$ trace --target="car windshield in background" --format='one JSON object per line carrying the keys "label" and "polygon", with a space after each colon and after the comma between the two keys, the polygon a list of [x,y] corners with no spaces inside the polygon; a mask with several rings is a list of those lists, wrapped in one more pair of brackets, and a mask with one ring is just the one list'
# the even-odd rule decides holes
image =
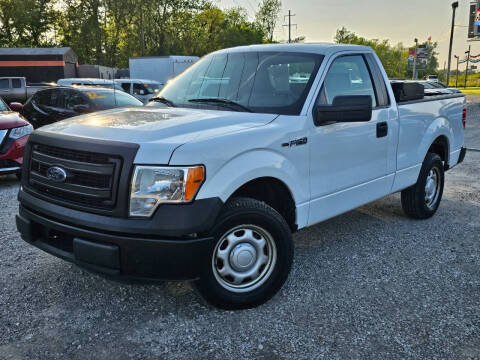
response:
{"label": "car windshield in background", "polygon": [[[168,83],[160,92],[158,96],[179,107],[199,107],[229,110],[292,115],[298,115],[301,110],[322,60],[324,56],[316,54],[285,52],[278,53],[268,52],[234,52],[208,55],[199,61],[174,80]],[[151,101],[147,106],[165,106],[166,101]]]}
{"label": "car windshield in background", "polygon": [[93,88],[84,91],[84,92],[94,104],[97,110],[104,110],[116,107],[140,106],[144,106],[142,102],[132,96],[127,94],[122,91],[117,91],[94,89]]}

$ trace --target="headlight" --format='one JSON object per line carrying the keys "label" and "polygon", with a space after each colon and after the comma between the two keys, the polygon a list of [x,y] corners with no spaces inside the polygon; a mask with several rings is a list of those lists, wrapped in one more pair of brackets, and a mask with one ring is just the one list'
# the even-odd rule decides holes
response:
{"label": "headlight", "polygon": [[189,167],[166,167],[144,166],[136,166],[135,169],[131,187],[130,204],[130,216],[135,216],[150,217],[158,206],[163,203],[184,203],[192,201],[204,180],[205,176],[205,171],[203,166]]}
{"label": "headlight", "polygon": [[25,125],[25,126],[14,128],[10,131],[9,137],[12,139],[18,139],[22,137],[30,134],[33,130],[33,129],[32,125]]}

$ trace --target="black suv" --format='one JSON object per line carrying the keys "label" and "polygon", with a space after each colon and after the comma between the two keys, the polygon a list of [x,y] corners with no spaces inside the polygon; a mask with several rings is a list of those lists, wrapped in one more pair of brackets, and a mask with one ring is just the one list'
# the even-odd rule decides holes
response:
{"label": "black suv", "polygon": [[36,92],[24,105],[22,113],[29,121],[36,128],[78,115],[118,107],[142,106],[144,104],[132,96],[121,91],[107,88],[87,87],[52,87]]}

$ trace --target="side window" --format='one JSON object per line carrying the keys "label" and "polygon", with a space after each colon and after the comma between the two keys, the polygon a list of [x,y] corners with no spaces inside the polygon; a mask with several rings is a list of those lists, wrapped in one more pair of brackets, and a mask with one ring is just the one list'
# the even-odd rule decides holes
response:
{"label": "side window", "polygon": [[44,91],[39,91],[35,93],[32,99],[33,102],[39,105],[48,105],[49,100],[52,90],[46,90]]}
{"label": "side window", "polygon": [[128,93],[130,93],[130,83],[126,82],[128,83],[122,83],[121,86],[124,91]]}
{"label": "side window", "polygon": [[133,94],[136,95],[144,95],[146,94],[145,87],[144,88],[143,84],[135,83],[133,85]]}
{"label": "side window", "polygon": [[87,99],[81,92],[75,91],[69,91],[68,96],[66,100],[66,109],[73,110],[77,110],[78,106],[82,106],[82,108],[87,109],[90,107]]}
{"label": "side window", "polygon": [[8,89],[9,87],[9,79],[0,79],[0,89]]}
{"label": "side window", "polygon": [[332,64],[327,74],[318,100],[320,104],[332,104],[333,100],[336,96],[347,95],[370,95],[372,99],[372,107],[378,106],[372,79],[369,71],[364,59],[361,55],[354,55],[352,56],[343,56],[336,59]]}
{"label": "side window", "polygon": [[21,88],[21,80],[19,79],[12,79],[12,88]]}
{"label": "side window", "polygon": [[52,107],[58,107],[59,100],[60,96],[60,91],[56,90],[52,90],[49,95],[50,95],[46,102],[46,105]]}

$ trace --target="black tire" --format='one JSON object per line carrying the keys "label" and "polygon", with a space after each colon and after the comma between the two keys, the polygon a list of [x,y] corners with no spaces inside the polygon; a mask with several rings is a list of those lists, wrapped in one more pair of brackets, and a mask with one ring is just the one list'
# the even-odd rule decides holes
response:
{"label": "black tire", "polygon": [[18,170],[15,174],[18,180],[21,181],[22,177],[22,174],[21,169],[19,172]]}
{"label": "black tire", "polygon": [[[194,282],[194,286],[205,300],[214,306],[225,309],[242,309],[255,307],[265,302],[275,295],[285,282],[290,272],[293,259],[293,243],[290,229],[283,217],[271,207],[263,202],[248,198],[234,198],[225,205],[211,233],[215,240],[215,244],[211,249],[207,264],[203,267],[200,279]],[[251,291],[248,287],[239,292],[225,288],[225,280],[223,280],[224,285],[221,284],[221,276],[214,267],[218,267],[215,256],[218,246],[219,250],[225,241],[224,237],[236,228],[247,225],[256,227],[269,235],[275,245],[276,253],[276,260],[272,261],[272,265],[266,265],[261,272],[267,268],[271,269],[253,285]],[[262,249],[267,256],[270,250]],[[234,250],[230,250],[228,259]]]}
{"label": "black tire", "polygon": [[[401,197],[402,207],[406,215],[415,219],[426,219],[432,217],[438,209],[443,194],[444,182],[444,165],[439,155],[432,153],[428,153],[422,165],[417,183],[401,192]],[[438,175],[438,186],[435,201],[428,205],[426,198],[426,184],[430,171],[436,171]]]}

